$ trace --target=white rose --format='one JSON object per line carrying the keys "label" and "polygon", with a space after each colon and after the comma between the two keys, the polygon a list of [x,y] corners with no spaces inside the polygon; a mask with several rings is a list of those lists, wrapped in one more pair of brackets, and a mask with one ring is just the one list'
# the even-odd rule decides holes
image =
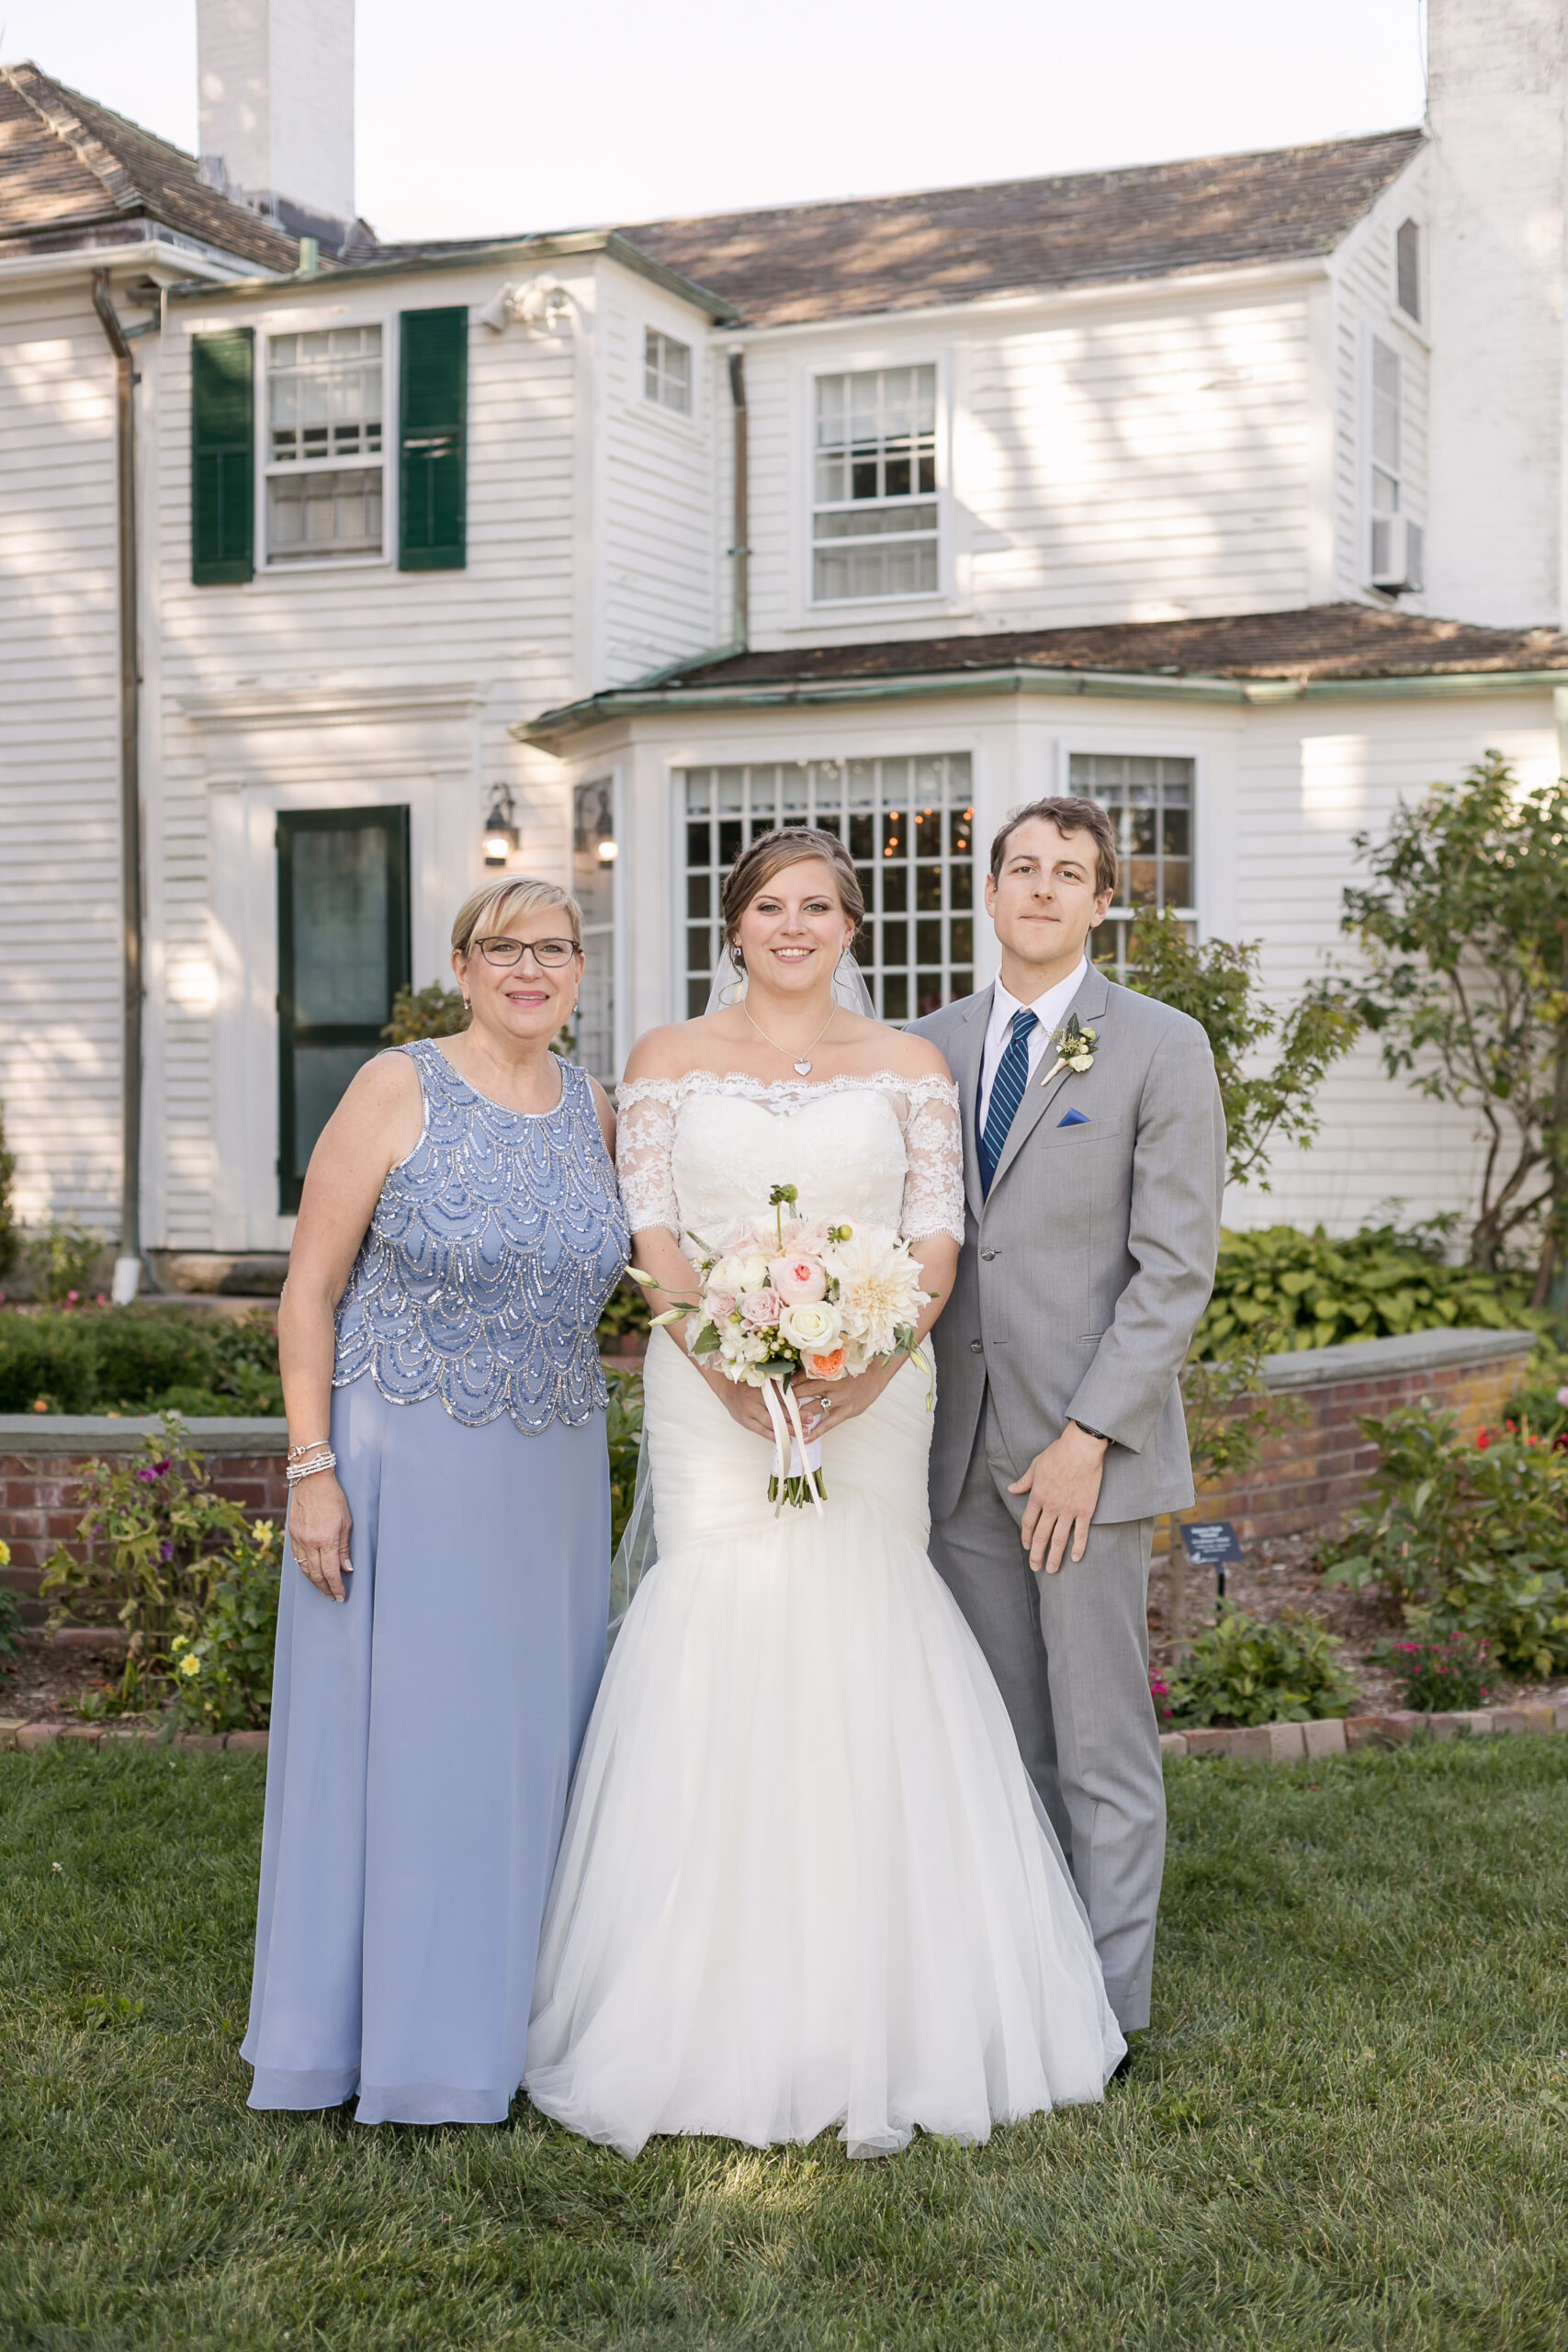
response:
{"label": "white rose", "polygon": [[761,1254],[731,1253],[717,1261],[706,1279],[712,1287],[737,1295],[766,1286],[768,1282],[768,1260]]}
{"label": "white rose", "polygon": [[805,1352],[817,1353],[828,1352],[836,1345],[841,1330],[841,1319],[838,1307],[826,1300],[791,1305],[781,1318],[778,1329],[781,1340]]}

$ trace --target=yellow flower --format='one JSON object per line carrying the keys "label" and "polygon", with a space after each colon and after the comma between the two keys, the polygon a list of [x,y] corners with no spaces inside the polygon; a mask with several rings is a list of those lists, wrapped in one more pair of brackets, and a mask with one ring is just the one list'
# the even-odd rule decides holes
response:
{"label": "yellow flower", "polygon": [[0,1539],[0,1567],[9,1565],[11,1555],[8,1544]]}
{"label": "yellow flower", "polygon": [[192,1654],[182,1658],[179,1668],[180,1673],[187,1677],[198,1675],[201,1669],[200,1660],[196,1655]]}

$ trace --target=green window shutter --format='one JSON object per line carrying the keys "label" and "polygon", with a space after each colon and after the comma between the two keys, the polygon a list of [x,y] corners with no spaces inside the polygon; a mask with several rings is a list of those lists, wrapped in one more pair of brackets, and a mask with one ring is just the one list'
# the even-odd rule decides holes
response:
{"label": "green window shutter", "polygon": [[400,483],[399,509],[400,568],[406,571],[460,569],[466,565],[468,309],[457,307],[403,312],[400,317]]}
{"label": "green window shutter", "polygon": [[246,329],[193,338],[192,447],[192,580],[198,584],[241,583],[253,578],[254,512],[254,334]]}

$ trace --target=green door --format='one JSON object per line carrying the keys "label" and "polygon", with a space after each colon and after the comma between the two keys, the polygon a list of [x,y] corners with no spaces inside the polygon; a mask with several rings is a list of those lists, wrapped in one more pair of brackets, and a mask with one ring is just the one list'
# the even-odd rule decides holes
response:
{"label": "green door", "polygon": [[284,813],[277,823],[279,957],[280,1213],[291,1216],[299,1207],[303,1179],[316,1140],[355,1071],[384,1046],[381,1031],[390,1018],[393,996],[410,978],[409,813],[406,807]]}

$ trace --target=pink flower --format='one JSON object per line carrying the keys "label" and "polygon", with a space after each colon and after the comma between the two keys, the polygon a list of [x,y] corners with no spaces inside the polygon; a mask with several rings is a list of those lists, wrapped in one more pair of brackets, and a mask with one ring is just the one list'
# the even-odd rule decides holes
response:
{"label": "pink flower", "polygon": [[[1557,1393],[1556,1401],[1561,1405],[1568,1407],[1568,1385],[1564,1385]],[[5,1294],[0,1294],[2,1299]]]}
{"label": "pink flower", "polygon": [[771,1261],[769,1267],[769,1276],[774,1291],[789,1305],[816,1303],[827,1296],[827,1276],[823,1268],[808,1256],[798,1253]]}
{"label": "pink flower", "polygon": [[734,1311],[736,1304],[735,1295],[726,1291],[709,1291],[705,1302],[709,1317],[716,1323],[728,1320]]}
{"label": "pink flower", "polygon": [[748,1294],[739,1301],[743,1322],[753,1328],[767,1327],[778,1322],[785,1303],[774,1289],[764,1289]]}

